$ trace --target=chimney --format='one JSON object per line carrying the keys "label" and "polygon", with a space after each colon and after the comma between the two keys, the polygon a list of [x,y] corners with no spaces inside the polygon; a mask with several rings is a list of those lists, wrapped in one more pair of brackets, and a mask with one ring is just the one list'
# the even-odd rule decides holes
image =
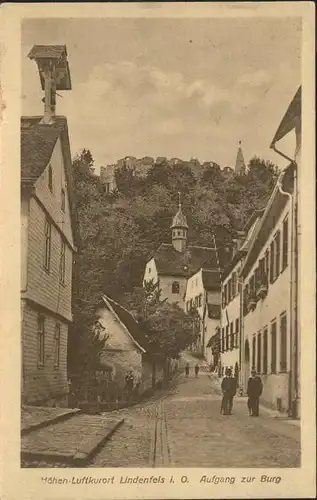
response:
{"label": "chimney", "polygon": [[50,125],[54,122],[57,90],[71,90],[71,83],[67,54],[66,45],[34,45],[28,56],[31,60],[35,60],[38,68],[42,90],[44,90],[44,115],[40,123]]}

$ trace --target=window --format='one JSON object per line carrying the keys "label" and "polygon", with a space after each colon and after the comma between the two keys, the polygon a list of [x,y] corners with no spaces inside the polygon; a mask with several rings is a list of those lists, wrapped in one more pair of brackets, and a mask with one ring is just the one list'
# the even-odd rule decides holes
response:
{"label": "window", "polygon": [[202,294],[200,294],[198,300],[198,304],[200,308],[202,304]]}
{"label": "window", "polygon": [[237,283],[236,274],[235,271],[232,275],[232,297],[235,297],[237,294]]}
{"label": "window", "polygon": [[230,325],[230,348],[233,349],[234,347],[234,335],[233,326],[233,322],[231,322]]}
{"label": "window", "polygon": [[188,300],[186,303],[186,309],[188,313],[190,309],[190,303]]}
{"label": "window", "polygon": [[274,280],[275,263],[274,258],[274,241],[272,241],[270,245],[270,266],[269,264],[270,270],[270,282],[271,284]]}
{"label": "window", "polygon": [[248,311],[247,307],[248,305],[248,293],[249,289],[248,285],[246,285],[243,292],[243,314],[246,315]]}
{"label": "window", "polygon": [[238,347],[239,345],[239,318],[237,318],[235,322],[235,347]]}
{"label": "window", "polygon": [[45,318],[43,315],[39,315],[38,318],[37,338],[38,344],[37,359],[37,363],[39,367],[43,367],[44,365],[44,345],[45,325]]}
{"label": "window", "polygon": [[50,268],[50,264],[51,246],[51,225],[50,223],[46,218],[45,223],[45,240],[44,259],[44,264],[45,270],[49,272]]}
{"label": "window", "polygon": [[175,294],[179,294],[180,287],[179,282],[175,281],[172,284],[172,293]]}
{"label": "window", "polygon": [[229,348],[229,325],[227,325],[226,328],[226,333],[225,348],[226,352]]}
{"label": "window", "polygon": [[59,367],[60,359],[60,324],[57,323],[55,326],[54,346],[54,367],[57,368]]}
{"label": "window", "polygon": [[269,276],[270,266],[270,258],[269,249],[267,249],[265,253],[264,270],[267,277]]}
{"label": "window", "polygon": [[148,273],[151,274],[151,267],[148,268]]}
{"label": "window", "polygon": [[65,212],[66,199],[65,196],[65,191],[62,187],[61,192],[61,210]]}
{"label": "window", "polygon": [[179,237],[181,233],[178,229],[177,234]]}
{"label": "window", "polygon": [[199,299],[197,295],[195,298],[195,307],[197,308],[198,307],[198,303]]}
{"label": "window", "polygon": [[250,284],[250,295],[252,295],[255,291],[255,275],[251,275],[253,276],[250,278],[249,286]]}
{"label": "window", "polygon": [[232,298],[232,282],[231,278],[228,282],[228,302],[230,302]]}
{"label": "window", "polygon": [[52,167],[53,166],[49,165],[48,170],[48,186],[50,191],[53,192],[53,174]]}
{"label": "window", "polygon": [[263,259],[260,259],[259,264],[258,272],[261,277],[264,274],[265,270],[265,258],[261,258]]}
{"label": "window", "polygon": [[65,284],[65,277],[66,259],[66,254],[65,256],[66,250],[66,246],[65,242],[61,239],[61,246],[60,265],[60,282],[61,284]]}
{"label": "window", "polygon": [[258,333],[257,338],[257,372],[260,373],[261,373],[261,359],[262,355],[261,348],[262,348],[261,341],[261,333]]}
{"label": "window", "polygon": [[254,273],[255,279],[255,288],[257,291],[259,286],[260,280],[260,266],[258,266],[255,270],[255,275]]}
{"label": "window", "polygon": [[253,336],[252,343],[252,369],[255,369],[256,353],[256,340],[255,336]]}
{"label": "window", "polygon": [[271,325],[271,371],[272,373],[276,373],[276,361],[277,353],[276,334],[276,321],[273,321]]}
{"label": "window", "polygon": [[283,240],[282,259],[282,271],[287,267],[288,261],[288,216],[284,219],[283,224]]}
{"label": "window", "polygon": [[225,306],[228,302],[228,284],[226,284],[224,288],[225,300]]}
{"label": "window", "polygon": [[224,334],[225,330],[223,326],[222,330],[221,341],[221,352],[224,352],[225,348],[225,332]]}
{"label": "window", "polygon": [[274,239],[275,241],[275,279],[277,278],[280,272],[280,231],[278,231]]}
{"label": "window", "polygon": [[263,365],[262,370],[265,375],[267,373],[268,357],[268,332],[267,328],[264,329],[263,338]]}
{"label": "window", "polygon": [[281,314],[280,323],[280,371],[285,372],[287,369],[287,320],[286,313]]}

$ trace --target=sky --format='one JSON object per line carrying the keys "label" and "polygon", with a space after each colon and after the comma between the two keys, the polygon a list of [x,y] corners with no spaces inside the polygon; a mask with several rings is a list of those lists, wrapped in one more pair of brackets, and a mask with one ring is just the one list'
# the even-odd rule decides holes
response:
{"label": "sky", "polygon": [[[125,156],[177,157],[183,159],[197,158],[201,161],[213,161],[222,166],[234,166],[239,141],[241,141],[246,162],[255,154],[282,166],[286,163],[268,147],[283,116],[301,81],[301,24],[298,18],[252,18],[167,19],[160,18],[42,19],[26,19],[22,25],[22,114],[27,115],[43,115],[42,91],[35,61],[28,60],[27,55],[34,44],[66,44],[72,83],[72,91],[59,92],[63,97],[57,97],[56,113],[67,116],[73,156],[83,148],[90,149],[94,158],[97,173],[100,166],[112,163]],[[286,139],[283,150],[293,157],[294,137]]]}

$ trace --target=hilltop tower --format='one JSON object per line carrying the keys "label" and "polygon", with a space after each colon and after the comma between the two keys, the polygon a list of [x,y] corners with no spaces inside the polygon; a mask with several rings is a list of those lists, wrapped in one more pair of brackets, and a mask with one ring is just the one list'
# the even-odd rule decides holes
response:
{"label": "hilltop tower", "polygon": [[244,175],[246,172],[246,167],[243,154],[242,149],[241,141],[239,141],[239,145],[236,159],[235,168],[235,173],[238,175]]}
{"label": "hilltop tower", "polygon": [[185,252],[187,245],[187,237],[188,227],[186,218],[182,211],[181,200],[181,195],[179,192],[179,207],[177,212],[173,219],[172,226],[171,225],[172,233],[172,243],[174,248],[179,252]]}

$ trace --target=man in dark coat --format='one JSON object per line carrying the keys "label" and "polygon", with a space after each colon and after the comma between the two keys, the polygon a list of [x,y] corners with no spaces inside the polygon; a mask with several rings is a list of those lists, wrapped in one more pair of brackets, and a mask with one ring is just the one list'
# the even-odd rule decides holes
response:
{"label": "man in dark coat", "polygon": [[223,397],[221,407],[221,411],[225,415],[229,415],[232,413],[233,401],[234,396],[236,395],[237,385],[236,378],[232,377],[232,373],[231,369],[227,369],[221,385],[221,388],[223,393]]}
{"label": "man in dark coat", "polygon": [[260,377],[257,375],[255,370],[252,370],[251,375],[248,381],[247,393],[248,397],[248,404],[249,412],[250,416],[259,416],[259,400],[263,390],[263,385]]}

